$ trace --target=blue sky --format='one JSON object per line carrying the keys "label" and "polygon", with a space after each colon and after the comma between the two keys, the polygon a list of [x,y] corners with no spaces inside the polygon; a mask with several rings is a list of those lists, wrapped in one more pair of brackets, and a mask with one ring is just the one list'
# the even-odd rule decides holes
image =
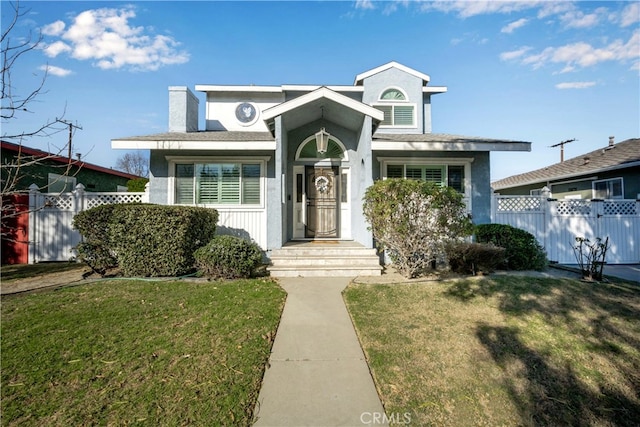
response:
{"label": "blue sky", "polygon": [[[43,40],[37,49],[22,57],[12,69],[11,83],[15,95],[25,95],[35,88],[48,66],[44,93],[14,120],[2,123],[2,136],[30,130],[47,120],[61,117],[82,127],[73,136],[73,153],[80,152],[87,161],[111,168],[124,151],[110,149],[110,139],[167,131],[168,86],[205,84],[240,85],[322,84],[329,85],[352,85],[356,75],[393,60],[431,76],[431,85],[448,87],[448,92],[432,98],[433,132],[532,141],[532,152],[492,152],[492,179],[499,179],[559,162],[559,149],[548,146],[575,137],[576,141],[565,146],[565,159],[606,146],[610,134],[619,141],[640,136],[640,2],[502,1],[357,1],[311,2],[220,2],[211,1],[179,2],[24,1],[20,3],[26,12],[10,36],[15,43],[41,31]],[[49,137],[24,141],[25,145],[47,150],[65,146],[68,135],[64,132]],[[13,15],[8,2],[2,1],[2,29]],[[204,96],[198,92],[201,102],[201,129],[204,124]]]}

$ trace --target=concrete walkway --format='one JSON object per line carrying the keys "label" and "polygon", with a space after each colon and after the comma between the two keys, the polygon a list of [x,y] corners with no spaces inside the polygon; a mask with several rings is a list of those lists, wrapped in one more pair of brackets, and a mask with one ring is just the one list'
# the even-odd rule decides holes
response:
{"label": "concrete walkway", "polygon": [[378,396],[363,353],[340,292],[350,283],[350,278],[281,278],[279,283],[288,294],[281,320],[276,336],[255,411],[256,426],[363,426],[377,420],[379,425],[384,410]]}

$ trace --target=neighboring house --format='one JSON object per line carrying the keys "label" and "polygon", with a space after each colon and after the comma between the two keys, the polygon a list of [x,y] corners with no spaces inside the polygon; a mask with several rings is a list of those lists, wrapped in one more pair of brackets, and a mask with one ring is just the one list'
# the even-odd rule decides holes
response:
{"label": "neighboring house", "polygon": [[[141,177],[130,174],[55,154],[5,141],[1,141],[1,155],[3,168],[2,175],[3,187],[6,180],[7,165],[21,164],[14,189],[27,192],[32,184],[36,184],[41,192],[56,193],[73,191],[77,184],[83,184],[87,192],[106,192],[127,191],[127,182]],[[25,165],[28,161],[33,164]]]}
{"label": "neighboring house", "polygon": [[220,227],[225,231],[251,237],[269,254],[292,241],[317,240],[352,241],[367,248],[373,248],[373,239],[362,213],[363,193],[375,180],[396,177],[428,180],[453,187],[463,195],[476,224],[491,222],[490,151],[529,151],[531,143],[432,133],[431,113],[433,96],[446,92],[448,88],[429,86],[429,76],[394,61],[357,75],[353,85],[337,86],[300,85],[254,86],[196,85],[195,89],[206,94],[205,131],[198,130],[198,99],[186,86],[169,87],[169,132],[160,134],[112,139],[113,149],[150,149],[150,203],[195,205],[216,208],[220,213]]}
{"label": "neighboring house", "polygon": [[502,195],[539,195],[545,186],[549,189],[553,198],[562,199],[566,198],[589,199],[640,199],[640,139],[636,138],[614,143],[614,137],[610,137],[608,145],[604,147],[582,155],[539,169],[499,180],[492,183],[493,190]]}

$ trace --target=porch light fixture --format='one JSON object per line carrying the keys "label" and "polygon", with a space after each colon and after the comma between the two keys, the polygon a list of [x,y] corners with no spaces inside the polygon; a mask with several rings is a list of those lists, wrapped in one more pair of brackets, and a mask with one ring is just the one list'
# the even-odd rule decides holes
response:
{"label": "porch light fixture", "polygon": [[330,135],[327,131],[326,133],[324,126],[320,131],[315,134],[316,143],[317,151],[318,153],[322,154],[326,153],[328,145]]}

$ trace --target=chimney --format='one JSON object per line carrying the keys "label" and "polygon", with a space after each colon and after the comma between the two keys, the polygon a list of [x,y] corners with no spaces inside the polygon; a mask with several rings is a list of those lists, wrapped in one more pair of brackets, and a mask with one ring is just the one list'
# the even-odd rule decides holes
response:
{"label": "chimney", "polygon": [[169,132],[194,132],[198,131],[198,111],[199,99],[185,86],[169,86]]}
{"label": "chimney", "polygon": [[609,136],[609,147],[613,147],[614,145],[614,138],[616,137],[612,136]]}

